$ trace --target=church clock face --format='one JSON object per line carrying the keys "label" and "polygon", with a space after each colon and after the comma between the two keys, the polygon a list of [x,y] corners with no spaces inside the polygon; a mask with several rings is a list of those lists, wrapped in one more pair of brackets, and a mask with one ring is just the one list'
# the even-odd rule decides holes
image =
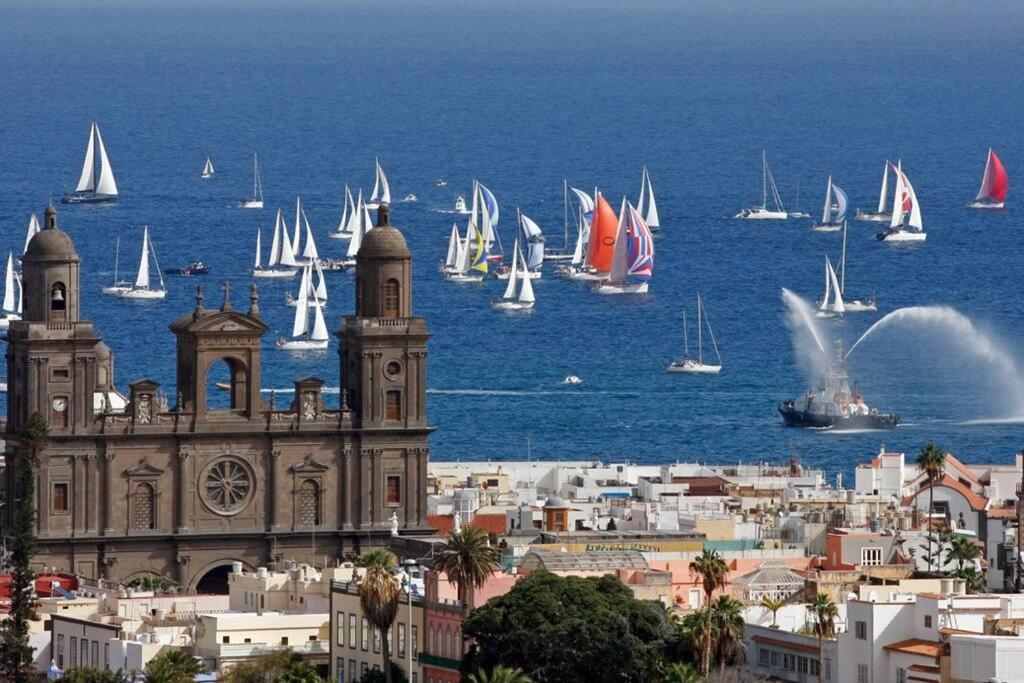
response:
{"label": "church clock face", "polygon": [[55,412],[60,413],[64,412],[67,408],[67,399],[60,397],[56,398],[52,401],[52,405]]}
{"label": "church clock face", "polygon": [[202,497],[206,506],[216,513],[222,515],[233,515],[244,509],[251,497],[254,487],[251,471],[245,464],[232,458],[224,458],[214,462],[204,470],[200,483]]}

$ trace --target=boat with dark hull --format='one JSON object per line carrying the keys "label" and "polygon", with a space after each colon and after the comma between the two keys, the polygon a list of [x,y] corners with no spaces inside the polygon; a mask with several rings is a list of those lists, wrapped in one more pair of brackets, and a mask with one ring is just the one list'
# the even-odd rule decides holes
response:
{"label": "boat with dark hull", "polygon": [[837,356],[833,366],[828,370],[823,380],[824,387],[808,389],[802,397],[782,403],[777,407],[787,427],[794,427],[841,430],[882,429],[893,429],[900,423],[900,416],[892,413],[880,413],[877,408],[869,407],[855,387],[850,389],[843,350],[841,342],[837,342]]}

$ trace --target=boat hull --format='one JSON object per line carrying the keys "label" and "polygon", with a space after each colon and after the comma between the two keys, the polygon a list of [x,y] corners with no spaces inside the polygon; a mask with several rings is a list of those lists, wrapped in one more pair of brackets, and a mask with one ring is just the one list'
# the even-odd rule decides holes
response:
{"label": "boat hull", "polygon": [[213,173],[201,173],[200,178],[205,180],[213,177]]}
{"label": "boat hull", "polygon": [[124,292],[129,291],[132,287],[132,283],[122,282],[111,286],[103,287],[101,291],[103,294],[110,295],[119,296]]}
{"label": "boat hull", "polygon": [[801,211],[796,211],[794,212],[787,212],[788,218],[808,218],[811,216],[807,212]]}
{"label": "boat hull", "polygon": [[[495,272],[494,275],[496,279],[507,281],[511,275],[511,271],[506,272]],[[538,270],[539,271],[529,271],[528,279],[535,280],[542,278],[542,272]]]}
{"label": "boat hull", "polygon": [[553,252],[545,252],[544,257],[544,261],[559,262],[569,261],[573,258],[572,254]]}
{"label": "boat hull", "polygon": [[642,282],[640,283],[605,283],[596,285],[593,289],[596,293],[604,295],[631,294],[646,294],[649,289],[649,282]]}
{"label": "boat hull", "polygon": [[62,202],[66,204],[93,203],[103,203],[116,201],[118,195],[105,195],[90,193],[69,193],[62,196]]}
{"label": "boat hull", "polygon": [[284,350],[322,350],[328,348],[329,340],[322,341],[300,340],[290,340],[278,339],[276,343],[276,348]]}
{"label": "boat hull", "polygon": [[757,208],[751,209],[744,209],[733,218],[747,220],[787,220],[790,216],[787,212],[779,211],[773,211]]}
{"label": "boat hull", "polygon": [[238,203],[238,208],[247,209],[264,209],[264,204],[263,200],[247,199],[248,200],[243,200]]}
{"label": "boat hull", "polygon": [[352,233],[348,232],[337,231],[328,233],[328,235],[330,238],[342,240],[351,240],[352,236]]}
{"label": "boat hull", "polygon": [[298,274],[298,270],[286,269],[254,269],[251,273],[253,277],[260,278],[276,278],[280,279],[287,278],[291,278]]}
{"label": "boat hull", "polygon": [[812,225],[812,230],[819,232],[828,233],[837,232],[842,229],[842,224],[818,224],[816,223]]}
{"label": "boat hull", "polygon": [[[298,306],[298,300],[294,298],[289,294],[286,299],[286,306],[294,308]],[[307,299],[307,308],[315,308],[317,304],[316,300],[311,299]],[[321,307],[325,307],[327,302],[326,299],[319,300],[319,304]]]}
{"label": "boat hull", "polygon": [[697,361],[689,360],[685,360],[681,362],[671,362],[667,368],[667,372],[674,373],[703,374],[719,374],[722,369],[722,365],[716,365],[704,364]]}
{"label": "boat hull", "polygon": [[878,310],[876,302],[872,300],[853,299],[844,301],[846,312],[874,312]]}
{"label": "boat hull", "polygon": [[608,279],[607,274],[575,269],[566,269],[568,270],[559,271],[558,275],[563,278],[569,280],[574,281],[595,282]]}
{"label": "boat hull", "polygon": [[898,415],[876,413],[865,415],[854,414],[847,416],[815,413],[797,410],[792,403],[781,404],[778,409],[783,418],[786,427],[846,430],[855,430],[868,429],[877,430],[892,429],[899,425],[900,419]]}
{"label": "boat hull", "polygon": [[478,283],[483,281],[483,274],[446,273],[445,278],[446,280],[459,283]]}
{"label": "boat hull", "polygon": [[139,300],[157,300],[166,298],[166,290],[160,290],[140,289],[131,288],[119,291],[116,296],[126,299]]}
{"label": "boat hull", "polygon": [[862,211],[858,209],[855,213],[854,219],[859,221],[878,222],[889,222],[893,219],[891,213],[875,213]]}
{"label": "boat hull", "polygon": [[966,204],[967,208],[987,210],[998,210],[1004,208],[1004,202],[972,201]]}
{"label": "boat hull", "polygon": [[899,229],[893,229],[878,234],[876,237],[879,241],[894,243],[908,243],[923,242],[927,239],[927,234],[923,232],[916,232]]}
{"label": "boat hull", "polygon": [[523,311],[532,309],[534,306],[534,302],[523,302],[516,300],[509,300],[499,299],[491,302],[491,307],[497,310],[516,311]]}

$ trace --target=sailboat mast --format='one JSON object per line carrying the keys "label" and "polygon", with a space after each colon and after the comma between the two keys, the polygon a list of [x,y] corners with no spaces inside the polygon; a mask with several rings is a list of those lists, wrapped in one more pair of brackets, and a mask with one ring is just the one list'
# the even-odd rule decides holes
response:
{"label": "sailboat mast", "polygon": [[763,149],[762,155],[763,159],[762,167],[763,185],[763,195],[762,208],[767,209],[767,168],[766,153]]}
{"label": "sailboat mast", "polygon": [[564,251],[568,252],[568,193],[567,179],[563,179],[563,211],[564,247]]}
{"label": "sailboat mast", "polygon": [[684,359],[689,359],[688,342],[687,325],[686,321],[685,308],[683,314],[683,325],[684,347]]}
{"label": "sailboat mast", "polygon": [[702,306],[700,294],[698,292],[697,298],[698,330],[698,363],[703,365],[702,354],[702,315],[701,310]]}
{"label": "sailboat mast", "polygon": [[843,229],[843,236],[840,266],[840,295],[845,295],[845,260],[847,240],[847,224],[844,220]]}
{"label": "sailboat mast", "polygon": [[115,255],[114,278],[114,285],[117,285],[118,279],[119,253],[119,238],[117,236],[115,246]]}

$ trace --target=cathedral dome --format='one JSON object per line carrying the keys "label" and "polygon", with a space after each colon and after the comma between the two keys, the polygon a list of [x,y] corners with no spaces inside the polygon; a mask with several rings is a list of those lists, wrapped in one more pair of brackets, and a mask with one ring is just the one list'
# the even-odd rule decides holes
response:
{"label": "cathedral dome", "polygon": [[47,261],[78,261],[78,255],[71,238],[57,226],[57,219],[56,210],[51,206],[45,210],[44,228],[31,239],[22,260]]}
{"label": "cathedral dome", "polygon": [[390,225],[388,208],[386,204],[382,204],[379,209],[377,226],[370,230],[363,238],[357,257],[361,258],[384,259],[404,259],[411,258],[411,253],[404,237],[400,231]]}

